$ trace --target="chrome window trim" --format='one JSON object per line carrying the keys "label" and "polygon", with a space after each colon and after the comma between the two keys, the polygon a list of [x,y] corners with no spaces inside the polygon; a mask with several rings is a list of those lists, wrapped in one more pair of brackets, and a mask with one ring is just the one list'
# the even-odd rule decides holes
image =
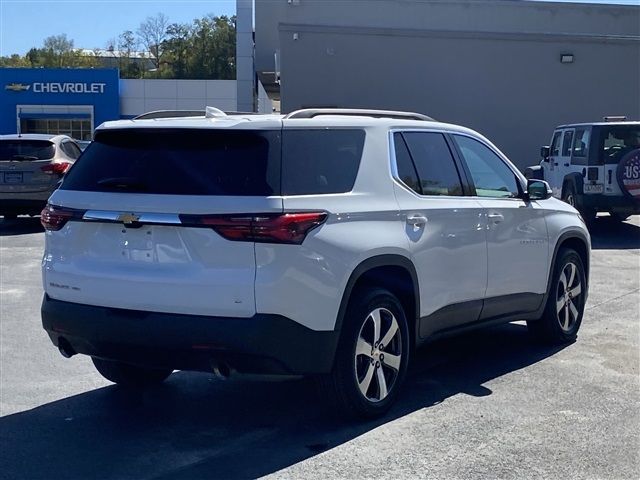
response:
{"label": "chrome window trim", "polygon": [[[422,195],[412,189],[401,180],[398,173],[395,151],[394,133],[398,133],[409,132],[436,133],[453,135],[458,134],[463,135],[478,141],[497,154],[493,148],[485,142],[475,136],[465,133],[443,129],[433,128],[420,128],[412,127],[410,128],[394,128],[389,130],[388,138],[389,143],[390,172],[393,181],[403,188],[417,197],[423,199],[436,199],[441,198],[448,199],[473,199],[492,198],[510,200],[523,200],[519,198],[481,197],[463,194],[459,196],[445,195]],[[520,175],[516,174],[516,178],[522,183]],[[498,155],[499,158],[504,161],[504,155]],[[504,164],[513,172],[507,163]]]}
{"label": "chrome window trim", "polygon": [[[135,214],[138,218],[135,223],[143,224],[166,225],[181,225],[182,223],[178,214],[158,213],[137,213]],[[133,213],[131,212],[95,210],[87,210],[81,220],[98,222],[123,223],[118,219],[124,214]]]}

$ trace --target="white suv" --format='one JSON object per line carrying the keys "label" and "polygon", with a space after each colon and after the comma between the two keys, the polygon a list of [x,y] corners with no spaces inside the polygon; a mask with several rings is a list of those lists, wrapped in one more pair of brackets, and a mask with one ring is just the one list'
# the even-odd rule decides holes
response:
{"label": "white suv", "polygon": [[473,130],[434,121],[420,114],[358,110],[302,110],[284,116],[228,115],[209,110],[201,117],[118,121],[102,124],[80,161],[73,166],[41,215],[47,239],[42,268],[45,293],[42,309],[43,326],[63,355],[90,354],[100,374],[119,384],[139,385],[163,381],[175,369],[187,370],[317,376],[334,401],[349,413],[367,417],[384,413],[396,398],[413,349],[429,340],[472,328],[524,319],[533,333],[546,341],[568,342],[576,338],[586,302],[591,241],[582,219],[572,207],[553,198],[545,181],[527,181],[494,145]]}

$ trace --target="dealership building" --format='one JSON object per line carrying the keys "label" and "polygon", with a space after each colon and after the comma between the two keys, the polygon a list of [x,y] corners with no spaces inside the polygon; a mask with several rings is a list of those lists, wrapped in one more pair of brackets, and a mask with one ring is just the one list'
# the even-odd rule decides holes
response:
{"label": "dealership building", "polygon": [[554,126],[567,123],[597,121],[608,115],[623,115],[631,119],[640,119],[640,6],[582,3],[494,0],[353,0],[329,1],[296,0],[255,0],[255,67],[263,78],[271,74],[280,81],[281,111],[286,112],[305,107],[351,107],[417,111],[442,121],[465,125],[484,133],[521,168],[538,160],[539,145],[548,144]]}
{"label": "dealership building", "polygon": [[[214,106],[225,111],[238,111],[237,81],[233,80],[186,80],[120,79],[118,69],[88,69],[0,68],[0,134],[31,133],[66,134],[80,140],[90,140],[95,127],[106,121],[134,117],[143,113],[159,110],[204,110],[205,106]],[[255,109],[262,112],[272,112],[271,103],[262,85],[258,82]]]}
{"label": "dealership building", "polygon": [[351,107],[417,111],[442,121],[466,125],[486,135],[521,168],[538,161],[539,146],[548,143],[555,125],[597,121],[608,115],[640,120],[640,6],[584,3],[493,0],[236,0],[237,25],[236,80],[120,80],[115,69],[0,69],[0,134],[20,132],[67,133],[79,139],[90,138],[94,127],[107,120],[132,117],[149,111],[169,109],[202,110],[207,104],[224,110],[272,112],[272,104],[258,78],[264,81],[283,113],[306,107]]}

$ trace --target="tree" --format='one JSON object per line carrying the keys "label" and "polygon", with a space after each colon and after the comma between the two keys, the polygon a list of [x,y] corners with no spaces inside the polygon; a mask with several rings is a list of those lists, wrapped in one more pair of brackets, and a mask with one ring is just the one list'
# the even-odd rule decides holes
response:
{"label": "tree", "polygon": [[186,24],[174,24],[168,26],[166,33],[168,38],[164,40],[162,48],[165,59],[167,63],[171,68],[173,76],[177,78],[187,78],[187,68],[189,53],[190,55],[191,26]]}
{"label": "tree", "polygon": [[195,20],[192,35],[192,49],[189,61],[189,72],[191,78],[235,79],[235,47],[236,17],[218,16],[209,15]]}
{"label": "tree", "polygon": [[168,17],[162,13],[159,13],[154,16],[147,17],[145,21],[141,23],[137,31],[138,36],[143,46],[153,57],[153,63],[158,72],[161,64],[162,48],[162,44],[167,37]]}
{"label": "tree", "polygon": [[122,78],[139,78],[143,72],[136,60],[132,60],[132,57],[137,54],[138,42],[133,32],[128,30],[118,36],[117,46],[118,64]]}
{"label": "tree", "polygon": [[42,49],[44,56],[45,67],[56,67],[71,66],[69,60],[71,60],[73,56],[73,48],[74,44],[73,40],[67,38],[66,33],[45,38]]}

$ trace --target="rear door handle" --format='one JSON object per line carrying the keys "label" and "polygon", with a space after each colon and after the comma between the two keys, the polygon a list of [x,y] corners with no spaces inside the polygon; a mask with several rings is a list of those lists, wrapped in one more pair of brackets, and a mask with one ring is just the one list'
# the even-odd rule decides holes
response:
{"label": "rear door handle", "polygon": [[498,213],[489,213],[488,215],[488,219],[492,221],[494,222],[492,223],[499,223],[503,221],[504,220],[504,216],[502,214]]}
{"label": "rear door handle", "polygon": [[406,218],[407,225],[408,224],[414,226],[425,225],[428,221],[428,220],[425,216],[419,215],[411,215]]}

